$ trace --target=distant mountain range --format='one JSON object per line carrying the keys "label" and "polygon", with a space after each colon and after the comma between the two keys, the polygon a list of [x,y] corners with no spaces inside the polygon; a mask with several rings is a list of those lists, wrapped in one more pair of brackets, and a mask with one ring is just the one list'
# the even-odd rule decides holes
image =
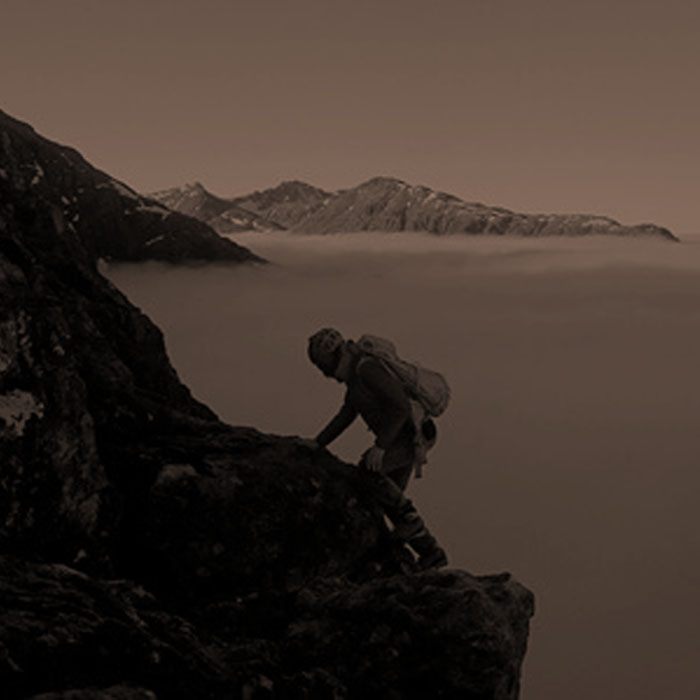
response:
{"label": "distant mountain range", "polygon": [[331,193],[299,181],[284,182],[276,187],[228,199],[217,197],[210,193],[199,183],[155,193],[149,196],[174,210],[202,219],[221,233],[257,230],[285,230],[314,234],[367,231],[399,232],[404,231],[426,232],[439,235],[450,234],[537,236],[563,236],[608,235],[639,237],[657,237],[669,240],[678,240],[668,229],[652,224],[626,226],[608,217],[579,214],[522,214],[503,208],[465,201],[455,196],[388,177],[376,177],[353,188]]}
{"label": "distant mountain range", "polygon": [[37,134],[31,126],[15,119],[0,110],[0,178],[17,194],[29,193],[50,205],[58,226],[75,234],[93,257],[129,261],[152,259],[177,263],[197,261],[263,262],[247,249],[221,236],[201,220],[169,208],[152,199],[142,196],[127,185],[90,165],[76,150],[53,142]]}
{"label": "distant mountain range", "polygon": [[18,191],[30,191],[51,204],[61,225],[73,231],[96,258],[135,260],[262,262],[253,252],[218,234],[245,231],[283,230],[316,234],[365,231],[415,231],[436,234],[543,236],[610,235],[678,240],[668,229],[652,224],[626,226],[608,217],[588,215],[524,214],[459,199],[455,196],[388,177],[376,177],[353,188],[330,192],[299,181],[288,181],[269,189],[231,198],[216,197],[198,183],[143,196],[124,183],[93,167],[74,149],[54,143],[36,133],[32,127],[0,111],[0,176]]}
{"label": "distant mountain range", "polygon": [[173,210],[201,219],[221,233],[226,233],[257,230],[261,231],[293,229],[304,222],[312,214],[325,206],[333,195],[320,189],[298,181],[289,181],[267,190],[229,199],[220,198],[207,191],[199,182],[154,193],[149,196]]}

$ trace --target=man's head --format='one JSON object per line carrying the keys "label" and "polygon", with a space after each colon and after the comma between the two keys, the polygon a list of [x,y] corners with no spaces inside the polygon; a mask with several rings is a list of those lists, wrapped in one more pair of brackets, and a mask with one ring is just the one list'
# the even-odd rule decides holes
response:
{"label": "man's head", "polygon": [[323,328],[309,338],[308,353],[311,362],[319,368],[326,377],[333,377],[340,361],[345,341],[343,337],[337,330],[330,328]]}

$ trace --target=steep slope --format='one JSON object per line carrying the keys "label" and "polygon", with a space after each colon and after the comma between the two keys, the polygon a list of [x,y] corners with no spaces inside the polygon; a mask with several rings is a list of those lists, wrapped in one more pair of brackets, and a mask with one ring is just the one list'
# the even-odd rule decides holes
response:
{"label": "steep slope", "polygon": [[55,205],[54,214],[61,217],[66,228],[76,233],[93,256],[121,260],[138,260],[151,259],[178,262],[201,260],[215,260],[233,262],[263,262],[248,250],[222,237],[201,221],[172,211],[155,201],[141,196],[126,185],[91,166],[77,151],[54,143],[40,136],[29,126],[0,111],[0,179],[7,181],[16,189],[29,191]]}
{"label": "steep slope", "polygon": [[668,230],[651,224],[624,226],[610,218],[586,215],[533,215],[519,214],[506,209],[465,202],[457,197],[420,186],[413,186],[393,178],[377,177],[354,188],[340,192],[315,211],[295,224],[295,230],[307,233],[328,233],[362,231],[419,231],[437,234],[486,234],[528,236],[573,236],[592,235],[653,236],[671,240],[677,240]]}
{"label": "steep slope", "polygon": [[417,572],[411,555],[388,534],[381,513],[362,487],[363,473],[302,442],[223,424],[180,383],[167,358],[160,331],[97,272],[95,260],[72,229],[64,225],[63,210],[20,182],[0,177],[0,452],[3,458],[0,491],[0,686],[8,699],[71,691],[71,697],[229,697],[233,698],[442,697],[505,700],[516,699],[533,603],[532,595],[507,575],[475,577],[460,571]]}

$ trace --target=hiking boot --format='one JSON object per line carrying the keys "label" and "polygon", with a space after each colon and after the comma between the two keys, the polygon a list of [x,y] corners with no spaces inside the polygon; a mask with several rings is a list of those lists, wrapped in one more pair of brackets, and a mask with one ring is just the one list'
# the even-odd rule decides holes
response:
{"label": "hiking boot", "polygon": [[430,553],[422,556],[418,559],[418,566],[421,571],[434,568],[435,569],[446,566],[448,562],[446,554],[443,549],[439,547]]}
{"label": "hiking boot", "polygon": [[396,537],[404,541],[408,541],[420,535],[424,534],[425,528],[423,521],[415,511],[403,517],[402,521],[395,525],[393,532]]}

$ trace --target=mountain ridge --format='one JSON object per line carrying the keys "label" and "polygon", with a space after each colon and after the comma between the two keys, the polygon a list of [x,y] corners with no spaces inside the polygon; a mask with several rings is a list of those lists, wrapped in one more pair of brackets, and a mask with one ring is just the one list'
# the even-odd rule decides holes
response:
{"label": "mountain ridge", "polygon": [[[251,230],[261,230],[260,226],[311,234],[348,233],[359,231],[393,232],[414,231],[439,235],[454,234],[477,235],[508,235],[525,237],[558,236],[611,235],[626,237],[656,237],[671,241],[679,240],[667,229],[653,224],[624,225],[611,217],[588,214],[523,214],[501,207],[466,201],[452,194],[432,189],[424,185],[413,185],[391,176],[376,176],[355,186],[331,193],[299,181],[287,181],[268,189],[226,200],[234,206],[253,212],[260,218]],[[208,217],[207,221],[217,229],[216,217]]]}

